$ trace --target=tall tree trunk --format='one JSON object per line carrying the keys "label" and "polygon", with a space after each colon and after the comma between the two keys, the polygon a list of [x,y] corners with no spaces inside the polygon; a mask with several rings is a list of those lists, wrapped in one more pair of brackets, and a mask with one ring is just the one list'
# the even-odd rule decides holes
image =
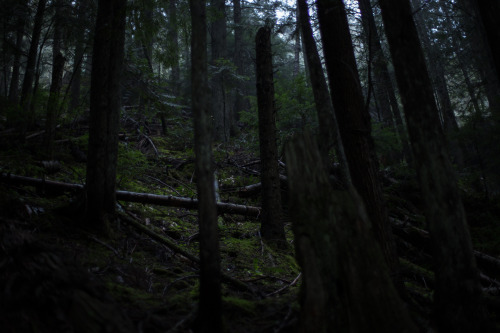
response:
{"label": "tall tree trunk", "polygon": [[301,42],[300,30],[299,11],[298,5],[297,3],[296,10],[296,16],[295,29],[293,34],[294,38],[294,53],[293,70],[293,74],[292,72],[293,77],[295,77],[299,74],[300,64]]}
{"label": "tall tree trunk", "polygon": [[425,212],[434,250],[434,261],[436,277],[434,321],[442,332],[461,332],[488,331],[485,314],[481,298],[481,289],[466,219],[454,172],[447,153],[445,139],[440,125],[430,79],[425,64],[425,59],[413,18],[409,0],[379,0],[397,79],[403,103],[418,175],[425,205]]}
{"label": "tall tree trunk", "polygon": [[445,29],[451,32],[451,44],[454,52],[461,72],[464,77],[464,82],[466,87],[476,114],[481,114],[481,109],[479,105],[477,95],[475,91],[474,87],[470,79],[470,75],[466,65],[469,61],[465,59],[461,46],[463,42],[460,30],[454,29],[452,24],[451,17],[453,17],[453,13],[448,9],[448,4],[446,0],[440,0],[440,5],[441,9],[445,15],[444,23]]}
{"label": "tall tree trunk", "polygon": [[476,0],[458,0],[457,3],[462,10],[461,15],[463,30],[468,31],[468,38],[469,46],[472,51],[472,61],[479,73],[484,87],[484,92],[488,102],[489,108],[492,114],[497,115],[500,119],[500,80],[494,71],[490,70],[496,67],[488,42],[484,25],[482,24]]}
{"label": "tall tree trunk", "polygon": [[222,312],[220,262],[217,217],[213,172],[212,145],[212,139],[208,89],[207,50],[207,28],[206,5],[204,0],[190,0],[191,17],[192,23],[191,55],[192,105],[194,116],[195,143],[197,186],[199,206],[200,254],[200,296],[198,320],[196,330],[200,332],[222,332]]}
{"label": "tall tree trunk", "polygon": [[73,76],[70,89],[70,95],[69,110],[76,110],[80,105],[80,100],[82,77],[82,66],[86,48],[87,42],[85,35],[87,28],[86,24],[85,24],[88,13],[88,0],[80,0],[78,3],[78,12],[77,16],[78,28],[76,35],[76,45],[73,60]]}
{"label": "tall tree trunk", "polygon": [[316,143],[308,135],[294,139],[286,148],[286,162],[290,188],[289,195],[297,261],[301,267],[303,276],[300,297],[301,310],[298,332],[351,332],[355,333],[382,332],[417,332],[407,310],[390,280],[388,269],[379,247],[373,237],[371,226],[361,200],[352,187],[350,191],[333,191],[324,168],[316,161],[320,158]]}
{"label": "tall tree trunk", "polygon": [[18,104],[19,94],[19,83],[21,59],[22,51],[22,47],[25,27],[26,23],[26,19],[28,12],[27,0],[22,0],[16,7],[16,13],[18,16],[16,26],[16,42],[14,60],[12,68],[12,73],[10,82],[9,93],[8,97],[10,102],[14,104]]}
{"label": "tall tree trunk", "polygon": [[44,14],[47,0],[39,0],[35,16],[33,30],[31,38],[31,42],[28,55],[25,73],[22,86],[20,104],[22,109],[19,121],[22,121],[21,128],[21,135],[25,136],[24,133],[34,120],[30,110],[33,91],[33,81],[35,74],[35,68],[37,61],[37,55],[38,47],[43,21]]}
{"label": "tall tree trunk", "polygon": [[62,35],[62,10],[63,0],[56,0],[54,4],[55,8],[54,20],[53,41],[52,49],[53,53],[52,59],[53,63],[51,83],[46,115],[46,119],[44,141],[43,143],[46,155],[49,159],[53,157],[53,147],[57,117],[57,113],[59,108],[59,97],[62,84],[62,78],[63,76],[65,59],[61,53]]}
{"label": "tall tree trunk", "polygon": [[268,27],[261,27],[258,31],[256,37],[256,60],[257,94],[261,169],[262,197],[261,232],[262,238],[269,243],[282,248],[286,247],[286,242],[283,224],[281,220],[281,197],[278,164],[278,153],[276,141],[276,113],[274,101],[274,90],[272,60],[271,45],[271,29]]}
{"label": "tall tree trunk", "polygon": [[401,118],[401,115],[394,88],[389,73],[387,60],[383,52],[379,34],[375,22],[370,0],[358,0],[364,32],[368,40],[368,45],[371,55],[371,66],[373,66],[372,72],[374,85],[375,98],[382,117],[382,121],[385,127],[392,129],[397,133],[402,144],[403,151],[403,155],[407,162],[411,162],[411,153],[407,137],[406,130]]}
{"label": "tall tree trunk", "polygon": [[495,66],[497,78],[500,82],[500,24],[499,20],[500,14],[500,4],[498,1],[484,0],[477,0],[476,2],[478,9],[479,15],[483,24],[491,54],[492,54]]}
{"label": "tall tree trunk", "polygon": [[168,14],[168,35],[169,43],[171,43],[170,52],[171,50],[171,72],[170,81],[172,85],[173,92],[176,97],[179,93],[180,74],[179,55],[179,48],[178,44],[179,40],[178,32],[177,11],[177,2],[178,1],[174,0],[169,1]]}
{"label": "tall tree trunk", "polygon": [[439,104],[438,108],[442,118],[442,123],[444,132],[448,139],[450,154],[455,162],[459,167],[463,167],[463,151],[458,140],[459,129],[458,125],[451,102],[447,82],[445,75],[444,60],[441,55],[441,51],[437,46],[432,43],[429,35],[430,30],[424,17],[422,9],[416,13],[416,9],[422,7],[421,0],[412,0],[413,9],[415,13],[414,18],[417,29],[422,45],[423,49],[426,54],[427,62],[431,75],[431,79],[433,83]]}
{"label": "tall tree trunk", "polygon": [[[243,63],[241,55],[242,50],[243,30],[241,14],[241,0],[233,0],[234,26],[234,51],[233,62],[236,68],[236,74],[240,77],[244,75],[243,67]],[[244,107],[243,95],[241,90],[242,86],[239,79],[235,84],[234,102],[233,109],[233,117],[231,135],[235,135],[238,130],[235,123],[239,120],[239,114]]]}
{"label": "tall tree trunk", "polygon": [[225,0],[211,0],[212,15],[214,16],[210,31],[212,44],[211,45],[211,64],[214,71],[211,84],[212,94],[212,105],[214,124],[214,137],[216,141],[221,141],[225,142],[229,139],[230,133],[230,120],[228,116],[229,109],[226,104],[226,99],[224,85],[224,71],[222,68],[222,63],[226,57],[226,25],[225,4]]}
{"label": "tall tree trunk", "polygon": [[90,227],[97,231],[105,234],[109,233],[109,221],[114,213],[116,202],[115,197],[116,171],[118,148],[118,133],[121,98],[120,87],[121,75],[123,70],[126,6],[126,0],[109,0],[107,1],[99,1],[96,21],[92,62],[90,105],[89,144],[88,149],[86,187],[86,195],[87,205],[86,220]]}
{"label": "tall tree trunk", "polygon": [[313,34],[306,0],[297,0],[297,4],[300,23],[306,58],[306,65],[308,70],[318,117],[319,127],[319,137],[318,139],[320,154],[328,170],[329,167],[329,151],[334,145],[342,169],[343,177],[346,183],[350,183],[350,179],[348,167],[338,129],[338,125],[336,120],[332,103],[315,40]]}
{"label": "tall tree trunk", "polygon": [[383,196],[381,185],[378,178],[378,168],[371,131],[370,117],[368,111],[365,107],[348,24],[344,3],[340,0],[319,0],[317,4],[319,20],[324,52],[332,99],[347,160],[353,184],[363,199],[377,239],[382,249],[384,256],[398,287],[402,289],[399,279],[399,266],[394,239],[389,223],[387,211]]}

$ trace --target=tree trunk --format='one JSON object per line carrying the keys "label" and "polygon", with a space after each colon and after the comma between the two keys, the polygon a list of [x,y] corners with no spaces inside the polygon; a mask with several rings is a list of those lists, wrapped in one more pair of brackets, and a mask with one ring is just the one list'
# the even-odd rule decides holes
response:
{"label": "tree trunk", "polygon": [[303,278],[300,297],[301,307],[298,332],[395,332],[417,332],[404,305],[392,283],[382,254],[373,237],[370,223],[364,210],[362,201],[352,188],[350,192],[332,190],[326,173],[322,165],[317,163],[320,156],[315,142],[308,136],[296,138],[287,147],[286,152],[287,170],[290,188],[289,195],[297,261],[302,268]]}
{"label": "tree trunk", "polygon": [[329,151],[334,145],[341,165],[344,180],[347,184],[351,182],[345,154],[341,140],[330,95],[328,89],[317,47],[313,34],[306,0],[297,0],[297,4],[300,23],[306,58],[306,66],[310,69],[308,70],[318,117],[319,127],[319,135],[318,139],[320,154],[328,170],[329,167]]}
{"label": "tree trunk", "polygon": [[[422,43],[423,50],[427,57],[427,63],[431,74],[431,78],[439,103],[439,109],[442,120],[443,129],[449,143],[450,154],[453,158],[453,162],[457,164],[460,168],[463,167],[463,151],[458,140],[459,130],[458,125],[449,94],[447,82],[445,75],[444,60],[441,55],[441,50],[435,45],[431,41],[429,34],[431,33],[423,14],[424,12],[421,10],[413,15],[419,36]],[[413,8],[414,11],[422,5],[420,0],[412,0]]]}
{"label": "tree trunk", "polygon": [[498,1],[484,0],[478,0],[474,2],[476,2],[479,14],[484,27],[487,39],[489,45],[490,51],[492,55],[496,70],[497,80],[500,81],[500,24],[499,20],[500,14],[500,4]]}
{"label": "tree trunk", "polygon": [[402,121],[399,106],[395,94],[395,90],[389,74],[387,60],[383,52],[379,34],[376,26],[372,8],[369,0],[358,0],[364,32],[368,41],[367,43],[371,56],[372,73],[374,86],[374,96],[381,114],[384,126],[393,130],[397,133],[402,144],[403,152],[403,156],[407,162],[411,162],[411,152],[407,138],[405,126]]}
{"label": "tree trunk", "polygon": [[401,94],[421,188],[425,205],[425,211],[434,250],[434,259],[436,278],[434,321],[443,332],[459,332],[488,331],[484,309],[482,303],[479,276],[473,254],[471,242],[465,215],[453,169],[447,154],[445,139],[440,125],[430,79],[426,68],[424,55],[419,41],[416,27],[413,20],[411,7],[408,0],[403,1],[379,0],[386,32]]}
{"label": "tree trunk", "polygon": [[362,196],[377,239],[383,251],[387,264],[395,278],[398,288],[403,287],[398,280],[399,263],[393,236],[389,225],[387,212],[380,183],[378,177],[378,168],[371,131],[370,116],[363,103],[363,97],[344,5],[341,0],[319,0],[317,4],[318,8],[318,15],[328,76],[330,84],[332,99],[353,184],[356,189]]}
{"label": "tree trunk", "polygon": [[126,0],[99,1],[94,40],[92,64],[90,102],[89,141],[87,164],[86,195],[87,205],[86,220],[90,227],[97,231],[105,234],[109,233],[109,220],[114,213],[116,204],[115,198],[116,171],[118,148],[118,131],[121,99],[120,88],[121,75],[123,70],[125,27],[126,7]]}
{"label": "tree trunk", "polygon": [[171,63],[172,63],[170,80],[172,85],[173,92],[176,97],[179,94],[180,74],[179,57],[178,34],[177,7],[176,0],[169,1],[168,14],[168,35],[169,43],[171,43],[171,48],[170,48],[172,55]]}
{"label": "tree trunk", "polygon": [[271,31],[269,27],[261,27],[258,31],[256,37],[256,61],[257,93],[260,149],[261,167],[262,199],[261,232],[262,238],[269,243],[281,248],[285,248],[287,243],[285,237],[283,224],[281,220],[281,197],[278,164],[278,152],[276,142],[276,112],[274,102],[274,90],[271,45]]}
{"label": "tree trunk", "polygon": [[73,71],[70,92],[69,110],[75,110],[79,108],[81,103],[80,99],[82,76],[82,66],[86,48],[87,46],[87,41],[85,37],[87,19],[89,7],[88,0],[80,0],[78,3],[78,13],[76,19],[78,23],[78,29],[76,33],[76,45],[73,60]]}
{"label": "tree trunk", "polygon": [[213,70],[211,83],[212,97],[211,103],[213,112],[214,126],[214,140],[225,142],[229,139],[230,133],[230,121],[228,117],[228,108],[226,104],[226,99],[224,85],[224,75],[223,62],[226,58],[226,25],[225,4],[225,0],[211,0],[212,15],[214,15],[210,33],[212,42],[211,47],[211,63]]}
{"label": "tree trunk", "polygon": [[25,73],[22,86],[20,105],[21,105],[21,113],[19,121],[21,122],[21,135],[23,136],[27,129],[34,120],[30,110],[33,91],[33,81],[35,74],[35,68],[36,64],[38,47],[43,21],[44,14],[47,0],[39,0],[35,17],[30,47],[29,49]]}
{"label": "tree trunk", "polygon": [[[244,75],[243,67],[243,63],[241,55],[242,50],[243,30],[241,15],[241,0],[233,0],[234,28],[234,51],[233,62],[236,68],[236,74],[240,77]],[[242,85],[238,79],[235,84],[234,96],[233,115],[231,135],[235,135],[238,131],[236,124],[239,119],[239,114],[244,107],[243,95],[241,89],[242,89]]]}
{"label": "tree trunk", "polygon": [[46,156],[51,160],[53,156],[53,146],[55,135],[55,131],[57,118],[57,114],[59,110],[59,98],[62,82],[65,60],[61,52],[62,36],[62,19],[61,14],[63,2],[62,0],[58,0],[54,3],[55,9],[54,19],[53,42],[52,48],[53,54],[52,59],[53,63],[51,83],[46,115],[46,119],[44,141],[43,143]]}
{"label": "tree trunk", "polygon": [[22,0],[16,7],[16,13],[18,16],[17,22],[16,37],[16,46],[12,71],[9,90],[9,101],[13,104],[17,104],[19,101],[19,83],[21,59],[22,52],[22,48],[24,33],[26,22],[26,18],[28,14],[27,0]]}
{"label": "tree trunk", "polygon": [[496,67],[491,50],[489,46],[488,38],[480,16],[478,5],[476,0],[458,0],[457,3],[462,9],[460,16],[464,27],[462,30],[468,31],[468,40],[472,55],[473,62],[479,73],[484,87],[484,92],[488,101],[489,108],[492,114],[497,115],[500,119],[500,80],[497,75],[496,71],[490,70]]}
{"label": "tree trunk", "polygon": [[220,260],[216,204],[214,185],[212,150],[212,134],[210,130],[210,116],[208,86],[207,53],[207,29],[205,1],[195,0],[190,0],[191,18],[192,22],[191,59],[192,70],[191,74],[192,88],[192,107],[194,114],[195,148],[196,162],[195,166],[197,177],[197,187],[199,202],[200,257],[200,295],[198,319],[196,328],[198,332],[222,332],[222,320]]}

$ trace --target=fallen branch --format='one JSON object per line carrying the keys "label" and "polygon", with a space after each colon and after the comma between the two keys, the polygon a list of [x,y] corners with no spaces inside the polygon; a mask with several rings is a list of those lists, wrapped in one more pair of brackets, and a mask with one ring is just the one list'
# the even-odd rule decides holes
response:
{"label": "fallen branch", "polygon": [[[123,191],[116,191],[116,199],[124,201],[140,203],[184,208],[189,209],[197,209],[198,203],[197,199],[142,193]],[[5,182],[21,185],[33,186],[48,190],[59,191],[82,191],[85,186],[78,184],[73,184],[21,176],[2,173],[0,179]],[[238,214],[257,218],[260,214],[260,208],[256,207],[222,202],[218,202],[217,207],[218,213]]]}

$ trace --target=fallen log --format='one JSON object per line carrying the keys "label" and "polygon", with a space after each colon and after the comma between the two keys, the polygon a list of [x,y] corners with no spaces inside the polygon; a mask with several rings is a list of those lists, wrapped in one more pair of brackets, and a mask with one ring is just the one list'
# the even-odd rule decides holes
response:
{"label": "fallen log", "polygon": [[[159,195],[146,193],[141,193],[125,191],[116,191],[116,198],[123,201],[166,206],[183,208],[188,209],[197,209],[198,203],[197,199],[172,196]],[[0,177],[1,181],[8,183],[20,185],[32,186],[52,191],[82,191],[85,185],[65,183],[61,182],[2,173]],[[217,207],[218,213],[237,214],[252,217],[259,217],[261,208],[257,207],[222,202],[218,202]]]}

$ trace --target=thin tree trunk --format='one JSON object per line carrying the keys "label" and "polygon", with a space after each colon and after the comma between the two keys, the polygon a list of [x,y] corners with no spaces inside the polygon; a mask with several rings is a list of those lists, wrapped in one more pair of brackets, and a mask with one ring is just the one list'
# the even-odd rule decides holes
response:
{"label": "thin tree trunk", "polygon": [[351,191],[333,191],[324,168],[317,161],[320,157],[316,144],[308,135],[294,140],[287,146],[286,157],[290,188],[289,195],[297,260],[302,269],[303,279],[300,296],[301,311],[298,332],[351,332],[355,333],[372,332],[417,332],[405,307],[391,281],[387,267],[379,247],[374,239],[370,224],[361,199],[351,187]]}
{"label": "thin tree trunk", "polygon": [[207,49],[207,32],[206,9],[205,1],[195,0],[190,0],[192,27],[191,49],[192,53],[192,70],[191,74],[192,88],[192,106],[194,114],[195,146],[196,161],[197,187],[199,202],[200,254],[200,295],[198,319],[196,330],[200,332],[222,332],[221,282],[220,271],[220,260],[217,217],[214,182],[212,151],[212,134],[210,130],[210,114],[208,88]]}
{"label": "thin tree trunk", "polygon": [[376,236],[398,288],[402,290],[402,285],[398,279],[399,273],[399,264],[394,239],[390,227],[385,203],[380,182],[378,178],[378,168],[371,131],[370,117],[368,111],[365,107],[348,24],[344,3],[340,0],[319,0],[317,3],[319,20],[324,52],[332,99],[353,184],[362,197],[364,202]]}
{"label": "thin tree trunk", "polygon": [[20,121],[22,121],[21,128],[21,135],[24,136],[24,134],[33,121],[33,116],[30,111],[33,92],[33,81],[35,74],[35,68],[37,61],[38,46],[42,27],[44,14],[47,0],[39,0],[35,17],[30,47],[29,49],[25,73],[22,86],[20,104],[22,109],[21,114]]}
{"label": "thin tree trunk", "polygon": [[82,78],[82,65],[87,44],[85,37],[85,33],[87,28],[86,23],[86,18],[88,14],[88,0],[80,0],[78,3],[78,12],[77,16],[78,28],[76,35],[76,45],[73,60],[73,77],[70,89],[70,95],[69,110],[76,110],[80,105],[81,84]]}
{"label": "thin tree trunk", "polygon": [[109,221],[115,211],[116,199],[115,195],[116,171],[118,148],[118,131],[121,99],[120,86],[121,76],[123,68],[126,8],[126,0],[99,1],[95,31],[93,51],[91,81],[89,142],[87,163],[86,196],[86,218],[88,225],[98,232],[109,234]]}
{"label": "thin tree trunk", "polygon": [[[241,0],[233,0],[234,28],[234,51],[233,62],[236,68],[236,74],[240,77],[244,75],[243,67],[243,63],[241,55],[242,50],[243,30],[241,14]],[[241,90],[242,86],[239,79],[235,84],[234,94],[233,117],[231,131],[231,135],[235,135],[238,131],[236,124],[239,119],[239,114],[242,110],[244,106],[243,95]]]}
{"label": "thin tree trunk", "polygon": [[16,41],[14,60],[12,68],[12,73],[10,82],[9,93],[8,97],[10,102],[14,104],[18,104],[19,94],[19,85],[21,58],[22,53],[22,48],[24,33],[26,22],[26,18],[28,14],[27,0],[23,0],[16,6],[18,18],[17,22]]}
{"label": "thin tree trunk", "polygon": [[226,59],[226,27],[225,4],[225,0],[211,0],[210,6],[212,10],[213,20],[210,33],[212,42],[211,47],[211,64],[214,71],[211,82],[212,96],[211,102],[212,106],[214,123],[214,140],[225,142],[229,139],[230,133],[230,121],[228,117],[228,108],[226,104],[226,99],[224,85],[224,69],[221,69],[224,59]]}
{"label": "thin tree trunk", "polygon": [[283,224],[281,220],[281,197],[278,164],[278,151],[276,143],[276,112],[274,102],[274,90],[272,60],[271,45],[271,29],[268,27],[261,27],[258,31],[256,37],[256,64],[259,134],[261,166],[262,200],[261,233],[263,239],[269,243],[281,248],[286,248],[286,241]]}
{"label": "thin tree trunk", "polygon": [[53,146],[55,135],[55,131],[57,118],[57,114],[59,109],[59,97],[62,85],[62,81],[64,69],[65,59],[61,53],[62,35],[62,19],[61,14],[63,2],[62,0],[58,0],[54,3],[55,7],[54,22],[53,39],[53,43],[52,47],[53,55],[52,59],[53,63],[51,83],[46,115],[46,119],[44,141],[43,145],[45,150],[46,156],[51,159],[53,156]]}
{"label": "thin tree trunk", "polygon": [[442,332],[460,332],[489,331],[481,298],[481,289],[466,219],[453,169],[446,150],[446,142],[440,125],[430,79],[426,68],[424,55],[420,44],[416,27],[413,20],[411,7],[409,0],[379,0],[397,79],[402,98],[419,180],[425,204],[425,211],[434,250],[434,261],[436,276],[435,305],[433,319]]}

